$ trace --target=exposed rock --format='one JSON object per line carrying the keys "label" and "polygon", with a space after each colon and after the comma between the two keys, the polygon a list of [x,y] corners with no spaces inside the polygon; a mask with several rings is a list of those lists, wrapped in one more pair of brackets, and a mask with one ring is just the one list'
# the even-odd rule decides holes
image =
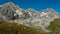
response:
{"label": "exposed rock", "polygon": [[14,18],[14,14],[17,9],[19,9],[19,7],[15,5],[11,2],[7,2],[9,3],[5,3],[5,4],[1,6],[0,12],[2,16],[5,16],[6,20],[13,20]]}

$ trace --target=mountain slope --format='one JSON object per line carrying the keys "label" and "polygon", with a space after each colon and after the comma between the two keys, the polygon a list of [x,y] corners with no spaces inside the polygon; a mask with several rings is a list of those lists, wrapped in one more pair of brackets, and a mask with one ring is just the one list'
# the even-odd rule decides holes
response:
{"label": "mountain slope", "polygon": [[2,21],[0,23],[0,34],[60,34],[60,18],[58,18],[56,19],[50,23],[52,24],[47,28],[52,31],[50,32],[43,32],[39,29],[31,27],[26,26],[21,24],[19,25],[16,23],[10,23]]}
{"label": "mountain slope", "polygon": [[0,22],[0,34],[49,34],[51,33],[39,32],[41,31],[35,28],[31,27],[30,27],[23,25],[22,24],[18,25],[15,23],[11,23],[13,24],[6,22],[2,22],[4,21]]}
{"label": "mountain slope", "polygon": [[49,27],[49,29],[51,29],[54,34],[60,34],[60,18],[58,18],[53,21],[51,23]]}
{"label": "mountain slope", "polygon": [[0,6],[0,19],[2,19],[6,21],[7,22],[12,22],[25,25],[31,27],[38,28],[42,28],[40,29],[44,32],[49,32],[51,31],[46,28],[49,26],[50,26],[50,22],[54,20],[55,18],[59,18],[60,17],[58,13],[54,10],[51,8],[46,9],[39,12],[38,12],[35,10],[30,8],[26,10],[23,9],[18,7],[18,6],[11,2],[7,2],[9,3],[6,3]]}
{"label": "mountain slope", "polygon": [[0,11],[1,14],[0,15],[3,16],[3,19],[10,20],[12,20],[14,16],[14,10],[15,12],[18,8],[19,10],[19,7],[15,5],[11,2],[10,2],[3,4],[0,8],[1,8]]}

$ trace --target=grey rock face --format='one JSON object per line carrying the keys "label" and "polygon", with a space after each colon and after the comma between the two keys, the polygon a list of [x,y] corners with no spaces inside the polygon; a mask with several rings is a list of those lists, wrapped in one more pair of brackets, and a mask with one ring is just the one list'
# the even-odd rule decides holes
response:
{"label": "grey rock face", "polygon": [[9,2],[5,4],[0,7],[0,9],[1,7],[0,12],[3,17],[4,15],[6,19],[9,20],[13,20],[14,19],[14,15],[15,11],[20,7],[18,7],[11,2]]}

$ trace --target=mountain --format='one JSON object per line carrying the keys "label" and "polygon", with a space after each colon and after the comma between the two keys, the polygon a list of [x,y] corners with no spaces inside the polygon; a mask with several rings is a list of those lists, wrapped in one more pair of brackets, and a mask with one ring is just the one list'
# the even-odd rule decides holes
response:
{"label": "mountain", "polygon": [[25,25],[31,27],[37,28],[41,28],[42,31],[47,32],[52,32],[46,28],[49,26],[50,26],[50,22],[54,20],[55,18],[59,18],[60,16],[56,11],[51,8],[48,8],[44,10],[38,12],[35,10],[31,8],[30,8],[26,10],[23,9],[11,2],[7,2],[9,3],[6,3],[0,6],[0,18],[5,20],[6,21],[11,22],[11,20],[16,23]]}
{"label": "mountain", "polygon": [[[18,23],[23,24],[27,26],[30,26],[31,27],[41,28],[43,32],[44,31],[44,32],[49,32],[49,30],[47,30],[47,28],[50,24],[51,21],[53,21],[55,18],[59,18],[59,14],[57,12],[55,12],[56,11],[50,8],[48,8],[48,10],[45,10],[40,12],[35,12],[34,10],[30,9],[25,12],[22,16],[23,16],[23,18],[21,17],[21,19],[18,20],[14,20],[14,22]],[[24,18],[24,19],[23,19]],[[22,19],[22,20],[21,20]]]}
{"label": "mountain", "polygon": [[2,15],[4,19],[8,20],[12,20],[14,16],[15,11],[18,9],[19,9],[19,7],[15,5],[11,2],[10,2],[3,4],[0,8],[1,17]]}

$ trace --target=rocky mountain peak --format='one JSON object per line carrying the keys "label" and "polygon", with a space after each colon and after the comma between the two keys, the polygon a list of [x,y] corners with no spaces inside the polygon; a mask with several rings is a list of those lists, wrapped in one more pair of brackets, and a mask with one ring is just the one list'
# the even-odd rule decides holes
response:
{"label": "rocky mountain peak", "polygon": [[31,12],[35,12],[35,10],[31,8],[28,8],[27,11]]}
{"label": "rocky mountain peak", "polygon": [[4,2],[3,7],[9,7],[15,9],[15,10],[19,9],[19,6],[16,5],[12,2],[7,2],[9,3],[5,3]]}
{"label": "rocky mountain peak", "polygon": [[12,2],[9,2],[7,3],[4,4],[14,5],[14,3]]}
{"label": "rocky mountain peak", "polygon": [[13,3],[11,2],[7,2],[9,3],[4,3],[0,8],[1,8],[0,11],[1,15],[5,17],[3,18],[9,19],[7,20],[11,20],[17,17],[14,17],[15,12],[17,9],[21,9]]}
{"label": "rocky mountain peak", "polygon": [[48,10],[53,10],[55,9],[49,8],[45,9]]}
{"label": "rocky mountain peak", "polygon": [[54,9],[50,8],[48,8],[45,10],[53,13],[57,13]]}

